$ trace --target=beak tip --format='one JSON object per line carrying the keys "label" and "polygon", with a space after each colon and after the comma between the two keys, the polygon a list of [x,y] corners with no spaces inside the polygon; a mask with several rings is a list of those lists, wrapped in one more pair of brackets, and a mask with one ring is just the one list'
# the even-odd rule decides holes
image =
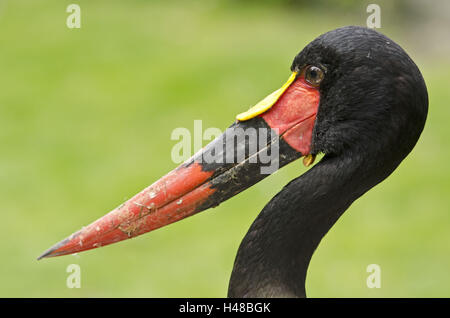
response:
{"label": "beak tip", "polygon": [[44,258],[48,258],[57,256],[61,255],[65,255],[67,253],[61,252],[57,252],[64,244],[65,242],[63,241],[61,242],[56,244],[41,254],[37,259],[38,261]]}
{"label": "beak tip", "polygon": [[44,258],[50,257],[53,251],[52,247],[51,249],[49,249],[43,253],[38,257],[37,258],[38,261]]}
{"label": "beak tip", "polygon": [[37,260],[40,260],[44,258],[54,257],[57,256],[69,254],[67,250],[66,249],[68,243],[71,242],[71,238],[75,235],[71,235],[70,237],[63,240],[57,243],[48,249],[37,258]]}

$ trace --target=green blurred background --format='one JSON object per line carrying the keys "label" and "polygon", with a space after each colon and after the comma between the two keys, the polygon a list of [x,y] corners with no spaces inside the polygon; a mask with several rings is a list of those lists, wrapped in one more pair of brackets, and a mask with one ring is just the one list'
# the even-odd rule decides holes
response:
{"label": "green blurred background", "polygon": [[[252,221],[268,200],[290,180],[306,170],[298,160],[247,191],[213,209],[138,238],[77,255],[36,261],[38,255],[56,242],[106,213],[175,167],[169,156],[176,142],[169,139],[175,127],[193,128],[194,119],[203,119],[203,128],[212,127],[226,128],[240,112],[280,86],[288,78],[291,60],[306,44],[322,33],[343,25],[366,25],[366,7],[372,1],[170,1],[0,0],[0,185],[1,220],[0,241],[0,297],[226,297],[228,281],[237,249]],[[403,46],[420,67],[428,86],[430,109],[426,128],[415,149],[391,177],[353,204],[324,239],[313,257],[307,276],[307,292],[309,297],[450,297],[450,170],[449,166],[450,144],[450,114],[449,1],[433,2],[433,8],[425,1],[377,1],[381,8],[381,31]],[[68,29],[66,8],[71,2],[81,5],[82,29]],[[81,266],[81,289],[66,288],[67,266],[73,262]],[[381,265],[381,289],[368,289],[366,266],[373,263]]]}

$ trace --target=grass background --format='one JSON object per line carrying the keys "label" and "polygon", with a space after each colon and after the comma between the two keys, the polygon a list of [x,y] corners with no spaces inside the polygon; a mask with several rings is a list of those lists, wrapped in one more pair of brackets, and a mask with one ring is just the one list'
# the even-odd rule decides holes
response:
{"label": "grass background", "polygon": [[[365,25],[367,2],[337,1],[333,4],[310,6],[284,1],[105,1],[77,1],[82,11],[82,29],[68,29],[65,24],[68,14],[64,10],[72,1],[48,0],[36,1],[0,1],[0,196],[1,211],[0,244],[0,297],[226,297],[227,284],[237,249],[250,224],[268,200],[290,180],[306,170],[298,160],[257,185],[216,208],[138,238],[79,255],[36,261],[38,255],[56,242],[106,213],[175,167],[169,156],[176,141],[169,140],[172,130],[177,127],[192,129],[194,119],[203,119],[203,127],[227,128],[236,115],[280,86],[287,79],[292,58],[308,43],[323,32],[345,25]],[[450,134],[449,117],[450,83],[449,38],[444,19],[448,12],[441,8],[425,15],[420,1],[407,6],[400,2],[378,1],[382,8],[382,31],[404,47],[422,70],[429,91],[430,109],[426,128],[415,149],[391,177],[353,204],[323,240],[313,257],[307,277],[307,292],[310,297],[450,297],[450,196]],[[369,290],[366,285],[366,266],[373,263],[380,264],[382,271],[382,288]],[[71,263],[81,265],[81,289],[66,288],[66,267]]]}

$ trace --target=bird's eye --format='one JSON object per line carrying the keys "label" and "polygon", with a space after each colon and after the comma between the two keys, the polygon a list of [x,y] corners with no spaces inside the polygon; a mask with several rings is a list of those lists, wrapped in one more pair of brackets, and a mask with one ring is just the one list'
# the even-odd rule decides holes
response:
{"label": "bird's eye", "polygon": [[314,66],[308,66],[305,70],[305,75],[304,75],[306,82],[313,86],[317,86],[321,83],[325,76],[324,72],[321,68]]}

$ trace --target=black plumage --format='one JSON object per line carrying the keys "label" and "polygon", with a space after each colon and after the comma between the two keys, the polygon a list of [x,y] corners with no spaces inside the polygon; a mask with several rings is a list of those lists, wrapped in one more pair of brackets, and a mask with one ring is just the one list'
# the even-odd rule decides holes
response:
{"label": "black plumage", "polygon": [[361,27],[351,26],[331,31],[320,36],[305,47],[294,59],[291,70],[300,70],[308,65],[318,65],[325,70],[325,77],[320,87],[320,102],[312,140],[312,154],[325,154],[322,160],[306,173],[292,181],[267,204],[251,226],[238,251],[230,281],[228,296],[233,297],[305,297],[305,281],[308,266],[313,253],[323,237],[351,204],[367,191],[390,175],[414,147],[424,127],[428,109],[428,98],[425,83],[417,66],[402,48],[387,37],[374,30]]}

